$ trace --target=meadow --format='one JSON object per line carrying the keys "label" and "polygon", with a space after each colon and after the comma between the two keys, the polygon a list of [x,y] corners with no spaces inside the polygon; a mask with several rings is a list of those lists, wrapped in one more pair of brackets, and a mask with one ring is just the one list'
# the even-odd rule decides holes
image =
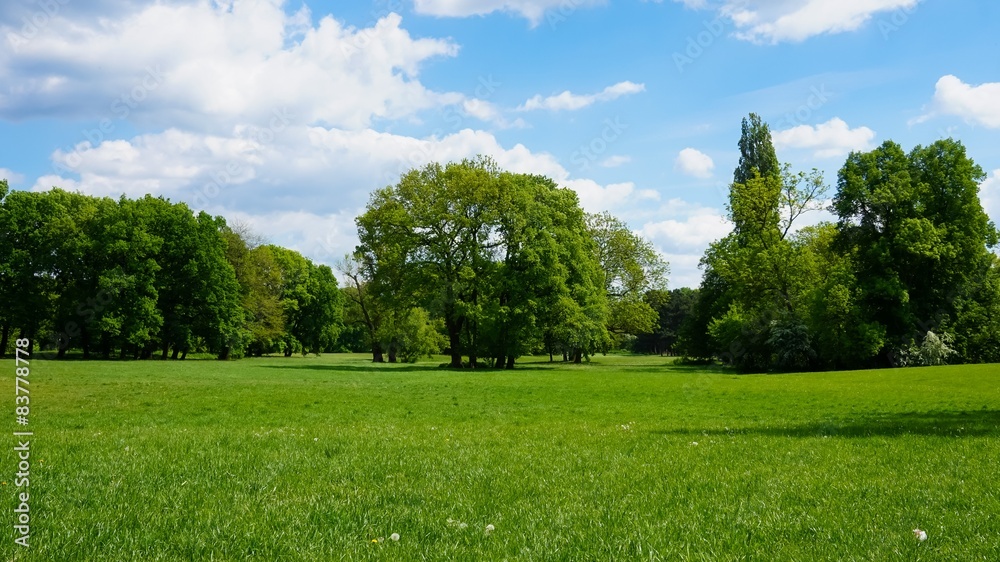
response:
{"label": "meadow", "polygon": [[[412,365],[373,365],[361,354],[231,361],[34,361],[31,377],[31,548],[22,549],[9,538],[0,546],[2,559],[49,561],[100,560],[705,560],[1000,560],[1000,365],[953,366],[872,371],[740,376],[714,368],[682,366],[660,357],[600,356],[583,365],[548,364],[547,359],[522,361],[514,371],[453,371],[437,369],[443,357]],[[0,456],[7,521],[12,521],[16,459],[10,446]],[[920,527],[929,536],[917,542],[911,530]],[[12,395],[8,426],[15,431]]]}

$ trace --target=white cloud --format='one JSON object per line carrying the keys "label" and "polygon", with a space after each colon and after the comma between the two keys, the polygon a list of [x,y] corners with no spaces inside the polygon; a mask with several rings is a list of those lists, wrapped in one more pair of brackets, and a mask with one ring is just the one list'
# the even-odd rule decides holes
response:
{"label": "white cloud", "polygon": [[691,176],[699,178],[707,178],[711,177],[715,166],[713,160],[707,155],[698,150],[691,148],[686,148],[680,151],[675,161],[675,168],[685,174]]}
{"label": "white cloud", "polygon": [[617,167],[631,162],[631,157],[626,155],[612,155],[605,159],[598,164],[603,167],[610,168]]}
{"label": "white cloud", "polygon": [[839,118],[834,118],[826,122],[815,126],[801,125],[782,131],[776,131],[771,135],[776,149],[788,148],[813,150],[815,158],[827,158],[845,155],[852,151],[868,149],[875,136],[875,132],[869,128],[864,126],[851,129],[846,122]]}
{"label": "white cloud", "polygon": [[566,110],[571,111],[581,109],[597,102],[610,101],[626,95],[638,93],[645,90],[644,84],[638,84],[628,81],[624,81],[607,87],[597,94],[580,95],[574,94],[568,90],[556,95],[549,96],[544,98],[540,95],[534,96],[517,108],[521,111],[526,111],[542,109],[556,111]]}
{"label": "white cloud", "polygon": [[0,167],[0,180],[7,180],[9,184],[17,184],[24,180],[24,176],[16,172],[7,168]]}
{"label": "white cloud", "polygon": [[104,141],[94,146],[84,141],[69,151],[58,150],[51,156],[56,173],[38,178],[33,188],[44,191],[55,185],[96,195],[116,196],[123,193],[134,196],[150,193],[188,202],[198,208],[218,207],[246,213],[291,212],[306,209],[313,213],[328,214],[363,206],[372,189],[395,183],[404,172],[432,161],[447,162],[482,154],[492,156],[502,168],[512,171],[545,175],[578,192],[582,205],[589,211],[614,210],[658,198],[657,191],[636,189],[632,183],[602,185],[587,178],[574,177],[549,153],[534,153],[520,143],[506,149],[488,132],[466,129],[441,137],[418,138],[374,131],[290,125],[269,137],[250,127],[237,127],[228,135],[206,134],[170,129],[161,133],[140,135],[129,140]]}
{"label": "white cloud", "polygon": [[718,210],[690,204],[677,200],[671,200],[665,205],[664,212],[676,214],[676,218],[647,222],[637,233],[651,241],[658,250],[665,255],[671,265],[670,287],[696,287],[700,284],[701,273],[698,269],[698,264],[705,251],[711,243],[729,234],[733,227]]}
{"label": "white cloud", "polygon": [[[731,21],[736,28],[735,37],[757,43],[800,42],[817,35],[839,33],[857,30],[878,14],[897,11],[902,11],[907,15],[915,10],[920,0],[726,0],[718,10],[721,16]],[[691,8],[703,8],[710,4],[702,0],[676,0]]]}
{"label": "white cloud", "polygon": [[528,0],[414,0],[414,9],[416,13],[444,17],[459,17],[480,16],[499,11],[515,14],[525,18],[534,26],[540,22],[548,11],[559,11],[561,16],[565,16],[567,11],[571,11],[584,6],[602,4],[606,0]]}
{"label": "white cloud", "polygon": [[307,7],[287,15],[283,0],[250,0],[233,2],[157,3],[111,17],[77,21],[57,14],[30,41],[21,36],[18,26],[0,24],[0,36],[6,44],[0,51],[0,80],[11,85],[0,97],[0,116],[21,118],[42,116],[127,118],[155,127],[179,126],[188,128],[229,127],[238,122],[260,122],[277,108],[292,113],[297,123],[362,129],[375,119],[406,117],[425,109],[463,102],[462,94],[430,91],[417,80],[422,65],[431,58],[456,56],[459,47],[450,39],[414,38],[401,26],[401,16],[391,13],[367,28],[352,28],[327,15],[313,26]]}
{"label": "white cloud", "polygon": [[954,75],[945,75],[937,81],[931,107],[931,112],[918,118],[913,122],[923,122],[937,114],[958,116],[971,123],[975,123],[991,128],[1000,128],[1000,82],[986,83],[976,86],[964,83]]}
{"label": "white cloud", "polygon": [[983,207],[994,223],[1000,225],[1000,168],[993,171],[991,176],[980,185],[980,197]]}

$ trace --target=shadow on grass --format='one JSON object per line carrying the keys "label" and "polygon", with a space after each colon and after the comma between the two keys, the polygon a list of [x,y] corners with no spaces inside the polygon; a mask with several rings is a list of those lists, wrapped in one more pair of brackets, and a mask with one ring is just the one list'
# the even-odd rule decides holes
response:
{"label": "shadow on grass", "polygon": [[520,371],[550,371],[553,367],[532,364],[526,365],[517,365],[513,370],[484,368],[472,369],[452,369],[435,365],[403,365],[382,363],[384,364],[373,364],[369,366],[349,365],[261,365],[262,368],[286,370],[308,370],[373,373],[377,372],[384,373],[407,372],[432,372],[477,375],[485,375],[503,373],[516,373]]}
{"label": "shadow on grass", "polygon": [[652,434],[696,436],[762,435],[766,436],[804,438],[827,437],[857,438],[878,437],[895,437],[908,435],[954,437],[975,437],[1000,436],[1000,410],[974,410],[954,412],[915,412],[884,414],[873,414],[857,418],[823,421],[814,423],[721,429],[686,429],[650,430]]}

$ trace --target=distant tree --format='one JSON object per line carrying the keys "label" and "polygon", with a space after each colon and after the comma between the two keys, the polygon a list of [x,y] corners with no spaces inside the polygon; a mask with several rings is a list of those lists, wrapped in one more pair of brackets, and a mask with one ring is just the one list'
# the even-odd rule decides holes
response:
{"label": "distant tree", "polygon": [[698,290],[685,287],[669,291],[659,290],[650,290],[644,295],[644,299],[657,313],[657,323],[652,332],[639,334],[634,344],[634,350],[641,353],[674,354],[682,331],[682,327],[694,313],[698,302]]}
{"label": "distant tree", "polygon": [[665,290],[668,266],[649,242],[631,231],[624,222],[608,213],[587,215],[588,232],[595,242],[598,259],[604,272],[604,287],[609,303],[608,331],[623,336],[633,336],[637,334],[651,332],[656,323],[657,313],[643,298],[649,290]]}

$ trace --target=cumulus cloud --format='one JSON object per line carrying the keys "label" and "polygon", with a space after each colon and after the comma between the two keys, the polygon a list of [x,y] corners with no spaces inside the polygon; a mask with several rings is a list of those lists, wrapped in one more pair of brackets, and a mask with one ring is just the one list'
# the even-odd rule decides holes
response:
{"label": "cumulus cloud", "polygon": [[699,178],[710,178],[714,169],[714,162],[709,156],[698,150],[691,148],[686,148],[680,151],[675,161],[675,168],[681,172],[687,175]]}
{"label": "cumulus cloud", "polygon": [[[736,28],[735,37],[757,43],[800,42],[817,35],[842,33],[857,30],[873,19],[876,15],[902,11],[907,15],[915,10],[920,0],[725,0],[718,8],[720,16],[729,20]],[[703,0],[675,0],[690,8],[706,8],[711,5]]]}
{"label": "cumulus cloud", "polygon": [[846,122],[839,118],[834,118],[824,123],[815,126],[803,125],[772,133],[772,137],[774,144],[777,149],[789,148],[813,150],[815,158],[828,158],[845,155],[852,151],[869,149],[876,133],[869,128],[864,126],[851,129]]}
{"label": "cumulus cloud", "polygon": [[991,173],[993,174],[980,185],[980,197],[983,207],[994,223],[1000,224],[1000,169],[996,169]]}
{"label": "cumulus cloud", "polygon": [[372,189],[395,183],[404,172],[432,161],[449,162],[482,154],[492,156],[502,168],[512,171],[544,175],[577,192],[585,209],[593,212],[617,209],[659,198],[654,190],[637,189],[631,182],[603,185],[587,178],[574,177],[550,154],[533,152],[521,144],[504,148],[492,134],[481,130],[464,129],[441,137],[418,138],[366,129],[360,130],[290,125],[277,131],[238,126],[228,136],[169,129],[163,132],[140,135],[128,140],[110,140],[94,145],[84,141],[70,151],[58,150],[51,155],[55,172],[37,179],[33,189],[46,190],[54,185],[97,195],[116,196],[123,193],[134,196],[150,193],[188,202],[195,208],[216,208],[252,214],[307,211],[320,216],[362,207]]}
{"label": "cumulus cloud", "polygon": [[918,118],[913,122],[923,122],[938,114],[957,116],[968,122],[981,125],[990,128],[1000,128],[1000,82],[986,83],[976,86],[965,83],[954,75],[945,75],[937,81],[930,112]]}
{"label": "cumulus cloud", "polygon": [[725,236],[731,231],[732,227],[719,210],[687,203],[677,200],[670,200],[660,212],[674,217],[646,222],[638,232],[642,236],[650,241],[667,258],[671,265],[671,273],[670,286],[675,287],[698,287],[702,275],[698,268],[698,264],[705,251],[711,243]]}
{"label": "cumulus cloud", "polygon": [[534,26],[541,22],[547,12],[556,10],[565,11],[598,4],[602,4],[606,0],[574,0],[568,3],[564,0],[414,0],[414,9],[417,13],[442,17],[458,17],[481,16],[500,11],[518,15],[528,20]]}
{"label": "cumulus cloud", "polygon": [[545,97],[537,94],[517,108],[521,111],[527,111],[543,109],[554,111],[569,111],[578,110],[589,106],[597,102],[611,101],[620,97],[641,92],[645,90],[644,84],[639,84],[628,81],[624,81],[607,87],[599,93],[583,95],[574,94],[568,90],[556,95]]}
{"label": "cumulus cloud", "polygon": [[0,180],[7,180],[9,184],[17,184],[24,180],[24,176],[10,169],[6,168],[0,167]]}
{"label": "cumulus cloud", "polygon": [[236,122],[254,122],[283,107],[301,123],[353,128],[366,127],[373,119],[406,117],[428,108],[464,102],[462,94],[431,91],[419,82],[420,67],[432,58],[456,56],[459,46],[449,39],[413,38],[401,25],[400,15],[390,13],[367,28],[352,28],[327,15],[314,25],[307,6],[292,14],[286,13],[283,0],[261,0],[236,2],[156,3],[114,17],[77,21],[56,15],[29,40],[17,26],[0,24],[0,36],[7,46],[0,50],[0,79],[11,86],[0,97],[0,118],[105,116],[112,119],[127,117],[154,126],[204,127],[206,123],[230,126]]}

